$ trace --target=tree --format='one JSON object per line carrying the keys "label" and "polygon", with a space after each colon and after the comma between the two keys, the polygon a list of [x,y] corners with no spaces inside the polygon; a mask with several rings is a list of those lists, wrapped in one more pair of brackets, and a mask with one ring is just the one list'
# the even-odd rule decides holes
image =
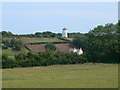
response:
{"label": "tree", "polygon": [[78,36],[77,36],[73,39],[72,44],[77,48],[83,48],[81,49],[85,50],[87,49],[88,37],[86,35],[82,34]]}
{"label": "tree", "polygon": [[16,41],[14,39],[12,45],[13,43],[13,49],[16,50],[20,50],[24,47],[24,43],[20,40]]}
{"label": "tree", "polygon": [[0,32],[2,33],[2,37],[12,37],[14,35],[12,33],[8,31],[9,32],[5,31]]}
{"label": "tree", "polygon": [[86,58],[87,56],[88,61],[93,62],[110,63],[114,63],[118,62],[118,58],[120,54],[120,41],[119,37],[120,33],[119,34],[120,29],[119,24],[115,24],[109,23],[111,24],[107,24],[104,26],[101,25],[96,27],[92,30],[91,29],[88,33],[81,35],[80,35],[74,38],[73,42],[72,42],[74,46],[78,48],[81,47],[82,47],[85,53]]}
{"label": "tree", "polygon": [[117,25],[109,24],[104,25],[106,26],[99,26],[90,31],[89,32],[87,35],[89,39],[88,48],[89,46],[87,53],[89,54],[87,55],[90,60],[91,61],[96,62],[100,62],[113,63],[118,62],[118,46],[119,48],[118,43],[119,43],[118,40],[117,29],[118,31]]}
{"label": "tree", "polygon": [[45,47],[46,50],[50,50],[55,51],[56,50],[56,46],[54,44],[48,43],[50,44],[46,44]]}

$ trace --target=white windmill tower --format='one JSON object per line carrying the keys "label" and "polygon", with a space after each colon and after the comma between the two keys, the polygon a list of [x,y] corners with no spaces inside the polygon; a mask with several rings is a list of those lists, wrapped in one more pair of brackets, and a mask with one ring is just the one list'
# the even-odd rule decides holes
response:
{"label": "white windmill tower", "polygon": [[67,29],[65,28],[64,27],[62,33],[62,37],[68,38],[66,37],[68,37],[67,33]]}

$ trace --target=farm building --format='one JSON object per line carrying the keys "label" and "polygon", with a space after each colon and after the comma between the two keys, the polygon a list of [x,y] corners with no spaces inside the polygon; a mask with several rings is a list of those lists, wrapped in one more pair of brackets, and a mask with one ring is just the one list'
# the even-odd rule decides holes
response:
{"label": "farm building", "polygon": [[[34,52],[41,52],[45,51],[45,45],[47,44],[35,44],[31,45],[29,44],[25,46],[30,50]],[[59,44],[54,44],[56,47],[56,51],[63,52],[69,52],[69,50],[73,47],[68,43],[61,43]]]}
{"label": "farm building", "polygon": [[[79,55],[83,54],[83,52],[81,48],[79,49],[77,49],[72,46],[68,43],[61,43],[57,44],[53,44],[56,46],[56,52],[69,52],[78,53]],[[46,44],[32,44],[34,45],[29,44],[25,46],[30,50],[34,52],[44,52],[46,50],[45,47]]]}

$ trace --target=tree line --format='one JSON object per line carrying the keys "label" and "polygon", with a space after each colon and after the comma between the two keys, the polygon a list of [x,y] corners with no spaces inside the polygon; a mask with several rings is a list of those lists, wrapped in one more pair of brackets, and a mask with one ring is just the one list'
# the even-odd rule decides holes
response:
{"label": "tree line", "polygon": [[[19,34],[12,34],[14,33],[7,31],[9,32],[5,31],[1,31],[0,34],[1,34],[3,38],[19,38],[23,37],[36,38],[61,38],[62,36],[62,34],[60,33],[54,33],[49,31],[43,32],[37,32],[34,34],[23,34],[17,35]],[[81,34],[82,33],[68,33],[68,35],[71,39],[72,38]]]}
{"label": "tree line", "polygon": [[78,37],[74,38],[73,42],[72,43],[75,47],[79,48],[82,47],[84,51],[84,54],[86,54],[86,58],[88,58],[87,60],[90,62],[105,63],[115,63],[120,62],[119,60],[120,58],[120,27],[119,23],[114,25],[115,24],[110,23],[112,24],[107,24],[104,26],[100,25],[96,27],[92,30],[90,30],[87,34],[79,35]]}
{"label": "tree line", "polygon": [[22,53],[17,54],[19,55],[15,55],[15,58],[10,58],[6,55],[2,55],[2,68],[7,68],[22,67],[26,67],[41,66],[46,66],[50,65],[63,64],[61,65],[66,64],[82,64],[86,62],[86,60],[84,56],[81,56],[75,53],[71,53],[59,52],[54,52],[50,50],[46,50],[48,51],[36,53],[30,52],[26,53],[28,54]]}

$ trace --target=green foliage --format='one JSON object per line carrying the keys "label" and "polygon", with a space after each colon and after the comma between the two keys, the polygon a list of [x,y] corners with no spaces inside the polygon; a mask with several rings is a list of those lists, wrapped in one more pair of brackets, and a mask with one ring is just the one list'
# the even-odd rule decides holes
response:
{"label": "green foliage", "polygon": [[46,50],[50,50],[55,51],[56,50],[56,46],[54,44],[48,43],[50,44],[46,44],[45,47]]}
{"label": "green foliage", "polygon": [[20,40],[10,39],[12,40],[2,40],[2,45],[3,43],[2,48],[4,49],[8,49],[9,47],[13,49],[14,50],[21,50],[24,46],[23,42]]}
{"label": "green foliage", "polygon": [[10,58],[6,55],[2,55],[2,68],[12,68],[17,66],[16,63],[16,61],[12,58]]}
{"label": "green foliage", "polygon": [[[34,34],[23,34],[19,35],[10,33],[12,32],[3,31],[1,32],[0,33],[2,33],[2,37],[5,38],[9,38],[14,37],[19,38],[23,37],[36,38],[36,37],[39,38],[58,38],[62,37],[62,34],[60,33],[53,33],[49,31],[43,32],[37,32]],[[81,33],[68,33],[69,38],[71,38],[81,35]]]}
{"label": "green foliage", "polygon": [[8,49],[8,47],[4,45],[2,45],[2,49]]}
{"label": "green foliage", "polygon": [[74,38],[81,35],[81,33],[77,32],[79,33],[68,33],[68,37],[70,38]]}
{"label": "green foliage", "polygon": [[24,67],[39,66],[46,66],[58,64],[74,64],[85,63],[86,61],[85,62],[86,58],[83,56],[78,55],[75,53],[70,53],[60,52],[46,51],[47,52],[42,52],[36,53],[28,52],[27,54],[21,53],[20,53],[17,55],[16,55],[14,59],[8,58],[7,59],[4,55],[2,66],[2,68],[7,68],[20,67]]}
{"label": "green foliage", "polygon": [[88,37],[86,35],[82,34],[74,38],[72,44],[77,48],[82,48],[83,50],[87,49],[88,39]]}
{"label": "green foliage", "polygon": [[7,58],[8,60],[7,55],[3,54],[2,56],[2,60],[7,60]]}
{"label": "green foliage", "polygon": [[[13,34],[11,32],[4,31],[0,32],[0,34],[2,35],[2,37],[13,37]],[[1,33],[2,33],[2,34]]]}
{"label": "green foliage", "polygon": [[107,63],[117,63],[118,61],[118,60],[120,53],[120,44],[118,40],[119,40],[118,27],[118,26],[116,23],[115,25],[111,24],[107,24],[104,26],[99,26],[90,31],[89,32],[89,33],[83,35],[79,35],[81,36],[75,38],[73,41],[73,45],[77,47],[82,47],[85,53],[86,57],[91,62]]}
{"label": "green foliage", "polygon": [[11,45],[9,40],[2,40],[3,48],[5,47],[9,48],[7,47],[11,47]]}

